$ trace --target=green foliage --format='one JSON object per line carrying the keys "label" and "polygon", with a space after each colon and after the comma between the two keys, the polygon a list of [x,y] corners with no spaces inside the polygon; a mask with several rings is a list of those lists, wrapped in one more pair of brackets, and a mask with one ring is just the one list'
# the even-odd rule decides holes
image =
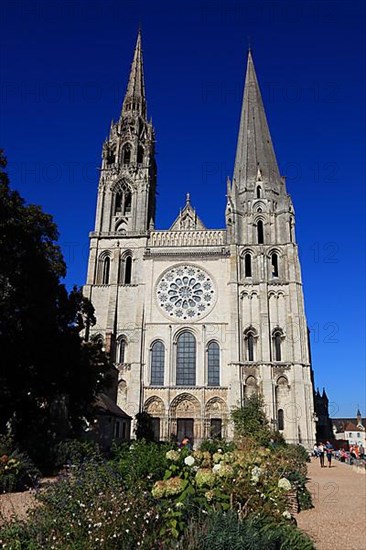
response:
{"label": "green foliage", "polygon": [[98,462],[102,460],[102,456],[99,447],[96,443],[88,441],[76,439],[71,439],[60,442],[55,449],[54,464],[56,469],[58,470],[66,465],[79,465],[85,462],[90,461]]}
{"label": "green foliage", "polygon": [[267,445],[270,441],[272,434],[270,430],[263,406],[263,399],[261,395],[255,393],[247,399],[243,406],[233,410],[231,415],[234,425],[234,429],[236,437],[239,438],[247,437],[255,439],[258,443]]}
{"label": "green foliage", "polygon": [[228,442],[223,439],[206,439],[201,442],[200,446],[200,450],[203,451],[207,451],[211,453],[212,454],[216,452],[220,449],[222,450],[220,451],[226,452],[233,451],[236,445],[232,442]]}
{"label": "green foliage", "polygon": [[0,347],[2,351],[0,378],[0,433],[5,433],[10,425],[16,441],[37,463],[42,465],[50,459],[54,445],[66,437],[78,433],[82,425],[82,420],[95,396],[108,382],[109,360],[93,343],[84,344],[79,331],[95,323],[93,307],[77,288],[69,294],[61,282],[66,270],[60,249],[57,243],[58,233],[51,216],[43,212],[40,207],[26,203],[19,193],[11,190],[8,177],[5,172],[6,160],[0,151]]}
{"label": "green foliage", "polygon": [[137,548],[150,549],[155,547],[156,532],[160,527],[160,519],[159,512],[149,493],[143,490],[138,486],[131,490],[126,489],[120,475],[107,462],[99,463],[87,462],[80,466],[73,475],[52,485],[37,497],[42,505],[31,511],[29,522],[11,522],[0,528],[0,541],[9,549],[41,550],[45,548],[82,550],[86,549],[91,550],[102,548],[132,550]]}
{"label": "green foliage", "polygon": [[126,486],[132,488],[138,483],[146,484],[150,486],[158,479],[164,476],[168,463],[166,456],[167,451],[173,447],[169,444],[161,444],[148,442],[141,440],[121,445],[114,445],[111,449],[113,466],[120,474]]}
{"label": "green foliage", "polygon": [[0,493],[7,492],[21,491],[27,488],[34,487],[37,483],[40,473],[27,454],[18,450],[14,445],[12,438],[8,436],[0,436]]}
{"label": "green foliage", "polygon": [[251,515],[240,521],[236,513],[232,512],[224,513],[211,513],[206,520],[197,524],[190,532],[183,546],[187,550],[236,550],[276,550],[280,548],[295,550],[315,550],[314,546],[310,539],[291,524],[282,522],[278,523],[263,515]]}

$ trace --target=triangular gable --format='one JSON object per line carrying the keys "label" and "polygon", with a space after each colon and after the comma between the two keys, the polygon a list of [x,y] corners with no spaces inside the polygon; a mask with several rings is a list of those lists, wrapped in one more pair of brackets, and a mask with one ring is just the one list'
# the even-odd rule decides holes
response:
{"label": "triangular gable", "polygon": [[206,228],[201,220],[198,216],[195,209],[191,207],[190,200],[190,196],[188,192],[186,198],[186,203],[184,207],[180,212],[178,216],[168,231],[198,230],[206,230]]}

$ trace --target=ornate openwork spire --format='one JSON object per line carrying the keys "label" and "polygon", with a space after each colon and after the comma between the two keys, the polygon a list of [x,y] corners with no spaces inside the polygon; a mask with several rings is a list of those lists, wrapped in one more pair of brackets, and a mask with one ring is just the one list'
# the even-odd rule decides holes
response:
{"label": "ornate openwork spire", "polygon": [[129,78],[126,94],[123,102],[122,115],[130,112],[139,114],[145,117],[146,113],[146,106],[145,91],[143,67],[143,61],[141,39],[141,32],[139,29]]}
{"label": "ornate openwork spire", "polygon": [[261,95],[256,75],[251,52],[249,51],[242,107],[239,132],[234,171],[234,178],[240,191],[242,191],[256,182],[259,174],[264,183],[270,183],[276,186],[281,180],[268,126]]}

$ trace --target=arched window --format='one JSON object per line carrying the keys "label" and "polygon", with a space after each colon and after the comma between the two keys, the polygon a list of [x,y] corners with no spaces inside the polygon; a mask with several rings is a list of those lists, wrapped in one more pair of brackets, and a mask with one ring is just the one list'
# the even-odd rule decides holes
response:
{"label": "arched window", "polygon": [[132,258],[129,254],[125,259],[124,279],[124,284],[131,284],[132,272]]}
{"label": "arched window", "polygon": [[125,338],[123,337],[122,337],[119,342],[118,349],[118,363],[121,364],[125,364],[126,354],[127,343]]}
{"label": "arched window", "polygon": [[121,212],[122,211],[122,207],[123,193],[120,191],[119,190],[116,194],[115,199],[115,214],[117,214]]}
{"label": "arched window", "polygon": [[251,277],[252,275],[251,255],[252,254],[247,253],[246,252],[244,260],[245,266],[245,277]]}
{"label": "arched window", "polygon": [[220,350],[219,346],[216,342],[212,342],[208,344],[207,353],[208,383],[209,386],[220,386]]}
{"label": "arched window", "polygon": [[259,220],[257,224],[257,238],[258,244],[264,244],[264,230],[263,221],[261,220]]}
{"label": "arched window", "polygon": [[250,329],[247,329],[244,336],[245,340],[245,356],[247,361],[254,361],[254,356],[255,340],[256,336],[255,332],[253,328],[248,328]]}
{"label": "arched window", "polygon": [[277,418],[278,430],[284,430],[284,413],[283,409],[279,409],[278,411]]}
{"label": "arched window", "polygon": [[277,277],[279,276],[278,261],[278,257],[277,253],[273,253],[271,256],[272,275],[272,277]]}
{"label": "arched window", "polygon": [[123,147],[122,152],[122,163],[125,164],[129,164],[131,161],[131,146],[128,144],[127,144]]}
{"label": "arched window", "polygon": [[246,400],[250,398],[253,394],[257,393],[257,381],[255,377],[253,376],[248,376],[245,382],[244,392],[244,396]]}
{"label": "arched window", "polygon": [[126,215],[130,213],[131,211],[131,207],[132,199],[131,192],[128,190],[126,190],[124,197],[124,203],[123,214]]}
{"label": "arched window", "polygon": [[110,257],[108,256],[104,258],[103,263],[102,280],[102,284],[109,284],[110,270]]}
{"label": "arched window", "polygon": [[257,186],[256,191],[256,198],[261,198],[261,186]]}
{"label": "arched window", "polygon": [[128,215],[131,211],[132,197],[130,189],[128,187],[124,187],[119,189],[115,195],[114,206],[114,215]]}
{"label": "arched window", "polygon": [[161,341],[157,341],[152,344],[151,349],[151,385],[164,386],[164,373],[165,353],[165,349],[164,345]]}
{"label": "arched window", "polygon": [[176,384],[179,385],[192,386],[196,384],[196,341],[194,336],[189,332],[184,332],[178,337],[177,344],[176,375]]}
{"label": "arched window", "polygon": [[282,339],[282,335],[280,331],[275,331],[273,335],[274,349],[275,362],[276,361],[281,361],[281,349]]}
{"label": "arched window", "polygon": [[137,163],[139,164],[142,164],[144,155],[144,149],[140,144],[138,147],[137,159]]}

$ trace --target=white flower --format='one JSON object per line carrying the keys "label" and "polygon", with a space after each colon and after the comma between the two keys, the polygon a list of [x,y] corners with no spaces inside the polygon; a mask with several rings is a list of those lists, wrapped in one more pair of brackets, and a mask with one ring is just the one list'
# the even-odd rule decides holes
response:
{"label": "white flower", "polygon": [[292,517],[290,512],[286,510],[286,511],[283,512],[282,515],[285,519],[291,519],[291,517]]}
{"label": "white flower", "polygon": [[221,463],[217,463],[219,464],[215,464],[212,469],[213,471],[213,472],[217,473],[221,468]]}
{"label": "white flower", "polygon": [[187,456],[184,460],[185,464],[189,466],[193,466],[194,462],[195,464],[195,458],[194,460],[193,456]]}
{"label": "white flower", "polygon": [[279,488],[285,490],[283,491],[288,491],[291,489],[291,485],[290,481],[286,478],[280,478],[278,482],[278,486]]}

